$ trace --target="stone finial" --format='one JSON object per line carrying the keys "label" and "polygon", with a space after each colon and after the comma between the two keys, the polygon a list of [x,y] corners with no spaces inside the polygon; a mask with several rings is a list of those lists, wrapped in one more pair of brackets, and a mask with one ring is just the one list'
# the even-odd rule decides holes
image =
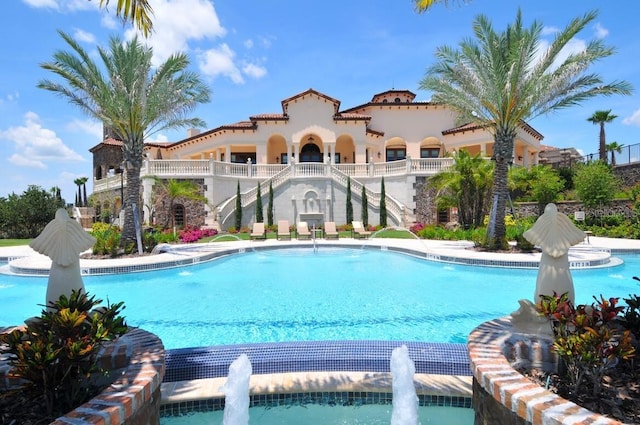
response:
{"label": "stone finial", "polygon": [[56,211],[54,220],[48,223],[39,236],[30,242],[30,247],[36,251],[51,258],[52,263],[49,275],[46,305],[59,299],[60,295],[69,296],[73,289],[77,290],[84,289],[79,266],[79,254],[92,247],[96,242],[95,238],[87,233],[76,220],[70,218],[66,210],[61,208]]}

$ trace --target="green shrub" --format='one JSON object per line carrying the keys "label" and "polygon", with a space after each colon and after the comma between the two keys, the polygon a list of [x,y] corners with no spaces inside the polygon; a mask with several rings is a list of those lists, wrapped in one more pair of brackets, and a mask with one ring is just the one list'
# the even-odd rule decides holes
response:
{"label": "green shrub", "polygon": [[125,333],[127,329],[124,319],[120,314],[124,307],[122,302],[97,308],[102,301],[81,291],[74,290],[69,298],[63,295],[37,318],[31,319],[25,329],[17,329],[7,334],[0,335],[0,352],[10,354],[10,362],[12,373],[28,382],[27,387],[43,397],[45,413],[54,417],[65,413],[91,398],[98,390],[90,380],[92,374],[104,372],[97,367],[97,355],[104,342],[112,340]]}

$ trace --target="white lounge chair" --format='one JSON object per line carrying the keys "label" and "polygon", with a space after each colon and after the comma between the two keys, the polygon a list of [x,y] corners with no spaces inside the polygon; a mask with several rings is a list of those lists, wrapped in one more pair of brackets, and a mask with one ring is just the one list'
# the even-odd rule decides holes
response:
{"label": "white lounge chair", "polygon": [[308,227],[308,223],[306,222],[298,222],[296,227],[296,231],[297,239],[310,239],[311,237],[311,233]]}
{"label": "white lounge chair", "polygon": [[291,234],[289,222],[288,220],[279,220],[277,226],[277,238],[278,240],[283,239],[291,239]]}
{"label": "white lounge chair", "polygon": [[352,236],[355,238],[368,238],[371,234],[371,232],[366,230],[362,222],[360,221],[353,221],[352,224]]}
{"label": "white lounge chair", "polygon": [[250,234],[250,238],[251,240],[256,239],[266,239],[266,235],[265,226],[263,222],[259,223],[254,223],[252,227],[252,230]]}
{"label": "white lounge chair", "polygon": [[335,222],[324,222],[323,233],[324,231],[324,238],[326,239],[333,238],[337,239],[339,238],[339,234],[336,228],[336,226]]}

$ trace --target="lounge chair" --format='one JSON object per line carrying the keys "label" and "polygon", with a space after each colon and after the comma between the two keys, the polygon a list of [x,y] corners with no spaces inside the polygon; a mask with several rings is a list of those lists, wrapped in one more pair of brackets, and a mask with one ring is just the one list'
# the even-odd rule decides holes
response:
{"label": "lounge chair", "polygon": [[289,221],[287,220],[280,220],[278,221],[277,230],[277,238],[278,240],[283,239],[291,239],[291,234],[290,230]]}
{"label": "lounge chair", "polygon": [[296,228],[296,235],[297,239],[310,239],[311,237],[311,233],[308,227],[308,223],[306,222],[298,222]]}
{"label": "lounge chair", "polygon": [[266,233],[265,226],[263,222],[259,222],[261,223],[254,223],[252,227],[252,230],[250,234],[250,238],[251,240],[258,239],[266,239]]}
{"label": "lounge chair", "polygon": [[335,222],[324,222],[323,233],[324,231],[324,238],[326,239],[333,238],[337,239],[339,238],[339,234],[336,228],[336,226]]}
{"label": "lounge chair", "polygon": [[361,221],[353,221],[352,224],[352,236],[355,238],[368,238],[371,234],[371,232],[366,230]]}

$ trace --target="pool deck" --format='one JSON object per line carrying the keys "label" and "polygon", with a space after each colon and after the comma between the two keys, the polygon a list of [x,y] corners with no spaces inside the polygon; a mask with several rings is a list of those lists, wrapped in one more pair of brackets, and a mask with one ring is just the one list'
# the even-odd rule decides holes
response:
{"label": "pool deck", "polygon": [[[97,260],[81,259],[81,269],[84,274],[97,274],[105,268],[117,273],[161,268],[194,263],[230,253],[295,246],[314,247],[339,247],[383,249],[416,254],[430,260],[464,264],[500,267],[537,267],[541,253],[521,253],[513,254],[472,251],[470,242],[405,239],[359,239],[343,238],[336,240],[293,240],[238,241],[188,245],[191,249],[135,258]],[[319,392],[391,392],[391,374],[384,372],[366,372],[323,371],[319,372],[299,372],[252,375],[250,383],[250,394],[277,393],[281,394]],[[610,254],[640,253],[640,240],[616,239],[590,236],[589,239],[571,248],[569,258],[573,268],[581,268],[610,266],[609,260]],[[223,377],[162,383],[162,404],[166,405],[225,397],[221,388],[227,379]],[[454,397],[471,397],[472,376],[463,376],[417,373],[414,378],[418,394],[439,395]],[[34,252],[27,246],[0,248],[0,261],[10,261],[11,265],[29,274],[41,275],[46,274],[50,266],[49,258]]]}

